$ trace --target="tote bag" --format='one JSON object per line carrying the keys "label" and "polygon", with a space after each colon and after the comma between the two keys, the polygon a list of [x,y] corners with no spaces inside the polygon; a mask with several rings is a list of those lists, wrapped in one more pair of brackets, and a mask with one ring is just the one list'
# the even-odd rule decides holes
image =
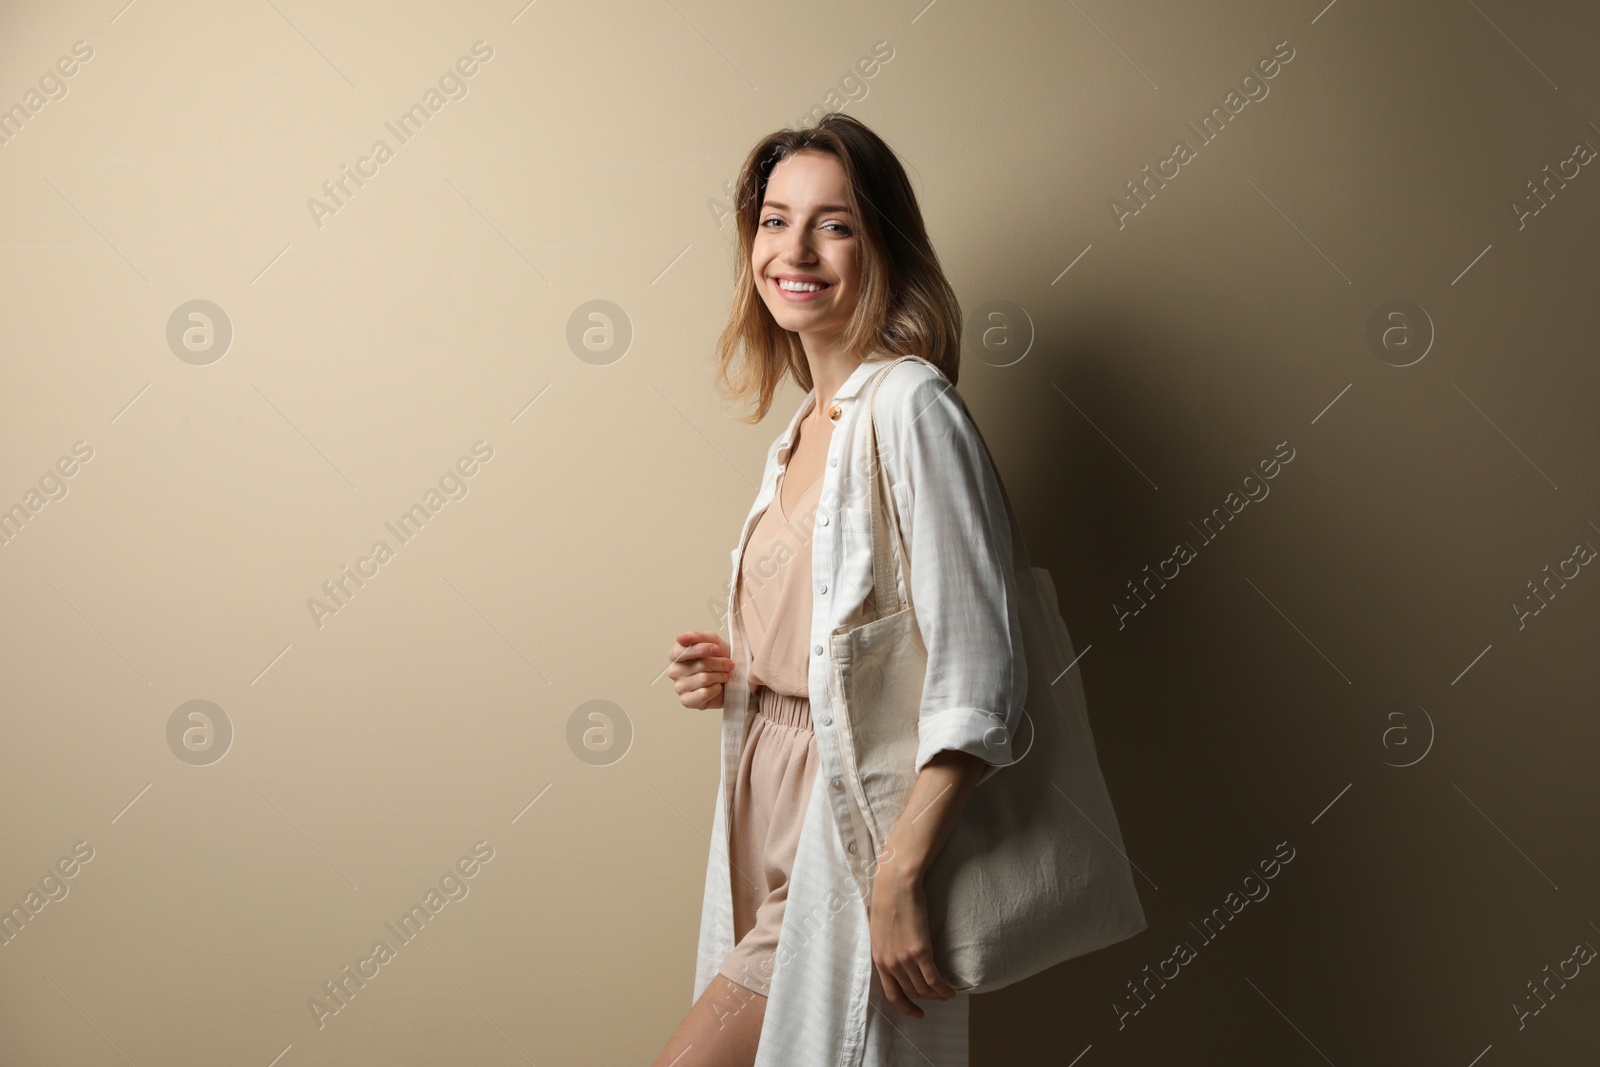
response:
{"label": "tote bag", "polygon": [[[1078,670],[1067,671],[1075,656],[1049,571],[1030,565],[1014,510],[1001,482],[1009,522],[1028,685],[1024,719],[1012,741],[1014,760],[975,788],[923,879],[935,963],[954,988],[980,993],[1002,988],[1066,960],[1117,943],[1147,928],[1109,795],[1098,764]],[[879,454],[872,405],[887,368],[874,376],[866,398],[870,452],[876,469],[870,501],[876,618],[840,627],[831,634],[835,712],[852,784],[878,856],[914,785],[920,702],[928,659],[910,600],[900,598],[897,576],[906,572],[908,557],[895,498]]]}

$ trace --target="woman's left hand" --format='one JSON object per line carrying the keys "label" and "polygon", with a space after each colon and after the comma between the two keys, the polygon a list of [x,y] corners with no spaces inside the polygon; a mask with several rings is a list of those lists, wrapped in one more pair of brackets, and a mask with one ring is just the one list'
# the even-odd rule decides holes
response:
{"label": "woman's left hand", "polygon": [[957,992],[945,981],[934,962],[927,920],[926,900],[920,876],[900,868],[889,860],[880,864],[874,873],[869,918],[872,959],[887,999],[902,1012],[917,1018],[923,1017],[924,1011],[910,1000],[911,996],[948,1000]]}

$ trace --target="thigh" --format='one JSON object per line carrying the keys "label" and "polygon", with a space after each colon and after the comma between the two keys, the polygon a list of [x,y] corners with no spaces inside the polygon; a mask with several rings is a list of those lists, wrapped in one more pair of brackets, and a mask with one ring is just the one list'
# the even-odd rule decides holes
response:
{"label": "thigh", "polygon": [[717,973],[683,1020],[654,1063],[654,1067],[749,1067],[754,1061],[767,998],[742,987]]}

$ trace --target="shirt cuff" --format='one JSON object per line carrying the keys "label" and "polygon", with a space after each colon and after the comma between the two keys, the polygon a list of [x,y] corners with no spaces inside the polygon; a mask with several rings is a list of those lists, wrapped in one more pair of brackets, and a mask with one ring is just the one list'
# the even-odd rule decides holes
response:
{"label": "shirt cuff", "polygon": [[999,714],[976,708],[950,708],[922,717],[919,723],[919,738],[914,770],[918,774],[939,751],[950,750],[965,752],[978,757],[988,764],[977,781],[980,786],[1005,766],[1013,762],[1010,732]]}

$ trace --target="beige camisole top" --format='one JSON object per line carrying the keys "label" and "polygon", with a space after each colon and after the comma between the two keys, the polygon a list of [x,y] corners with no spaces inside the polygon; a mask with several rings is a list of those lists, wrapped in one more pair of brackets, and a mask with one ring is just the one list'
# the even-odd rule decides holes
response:
{"label": "beige camisole top", "polygon": [[793,505],[792,515],[782,511],[783,481],[780,475],[774,496],[762,513],[748,541],[741,561],[740,607],[751,658],[749,681],[753,693],[759,684],[779,693],[809,698],[809,661],[807,653],[812,623],[812,531],[823,478],[818,477]]}

